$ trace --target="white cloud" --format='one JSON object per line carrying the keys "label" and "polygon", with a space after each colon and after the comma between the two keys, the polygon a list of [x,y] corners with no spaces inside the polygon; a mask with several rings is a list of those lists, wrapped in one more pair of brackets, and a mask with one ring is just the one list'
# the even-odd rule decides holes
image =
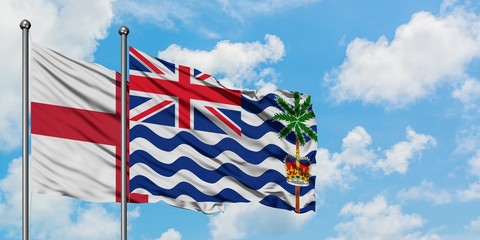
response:
{"label": "white cloud", "polygon": [[230,83],[237,87],[240,87],[245,84],[251,84],[263,79],[264,83],[267,81],[273,84],[276,78],[274,70],[270,68],[263,69],[258,66],[262,64],[275,63],[283,58],[285,54],[285,47],[281,39],[274,35],[265,35],[265,44],[259,42],[233,43],[227,40],[218,42],[214,48],[210,51],[187,49],[175,44],[170,45],[167,49],[159,52],[158,56],[163,59],[180,64],[191,66],[213,75],[217,76],[223,76],[222,82],[226,84]]}
{"label": "white cloud", "polygon": [[470,78],[463,83],[461,87],[457,89],[452,92],[452,96],[462,102],[467,110],[476,110],[479,102],[480,102],[480,81]]}
{"label": "white cloud", "polygon": [[477,150],[475,154],[468,160],[468,170],[472,175],[477,177],[479,181],[471,183],[469,187],[466,189],[461,190],[457,190],[457,197],[459,201],[463,202],[467,202],[471,201],[480,200],[480,150]]}
{"label": "white cloud", "polygon": [[476,176],[480,178],[480,150],[477,150],[476,154],[469,159],[469,164],[471,173]]}
{"label": "white cloud", "polygon": [[480,57],[480,17],[475,14],[459,9],[454,9],[439,16],[435,16],[427,12],[419,12],[414,14],[409,22],[398,27],[393,40],[389,41],[384,35],[375,42],[360,38],[356,38],[348,45],[346,58],[341,66],[325,76],[325,80],[331,84],[331,95],[336,101],[360,100],[366,103],[380,104],[392,108],[405,106],[434,93],[437,87],[444,83],[449,79],[463,79],[466,74],[466,66],[475,58]]}
{"label": "white cloud", "polygon": [[260,0],[262,1],[254,0],[239,1],[233,0],[217,0],[222,6],[224,11],[232,17],[241,21],[245,21],[245,18],[260,14],[262,15],[275,13],[279,11],[287,10],[293,8],[304,6],[319,1],[317,0]]}
{"label": "white cloud", "polygon": [[[72,199],[65,197],[42,195],[33,194],[31,197],[31,215],[30,219],[31,235],[32,239],[114,239],[119,237],[119,222],[118,217],[112,214],[100,204],[87,204],[83,206]],[[7,176],[0,180],[0,217],[0,228],[5,229],[13,236],[19,236],[21,228],[21,159],[16,159],[11,162],[9,167]]]}
{"label": "white cloud", "polygon": [[[241,31],[245,27],[244,23],[249,21],[253,17],[264,15],[273,15],[277,13],[308,5],[319,0],[274,0],[238,1],[222,0],[212,1],[190,0],[175,1],[163,0],[116,0],[115,11],[119,21],[128,21],[131,17],[142,23],[154,24],[162,28],[174,31],[193,31],[205,38],[214,39],[218,39],[225,35],[231,34],[230,32]],[[230,26],[229,30],[215,30],[222,26]]]}
{"label": "white cloud", "polygon": [[347,135],[342,141],[342,151],[339,157],[343,159],[346,164],[355,167],[355,166],[370,165],[374,161],[375,157],[375,153],[370,149],[368,149],[372,142],[371,136],[367,132],[363,127],[357,126],[347,134]]}
{"label": "white cloud", "polygon": [[2,73],[0,93],[0,133],[0,150],[10,150],[20,145],[21,119],[21,31],[19,27],[20,20],[29,19],[32,24],[30,31],[32,40],[41,44],[52,47],[70,57],[86,59],[91,59],[99,40],[105,38],[113,16],[112,5],[113,0],[90,0],[84,1],[66,0],[62,1],[50,0],[2,0],[0,4],[0,29],[2,29],[2,43],[0,47],[0,56],[9,56],[1,58]]}
{"label": "white cloud", "polygon": [[369,147],[372,142],[371,136],[368,133],[363,127],[357,126],[348,133],[346,137],[342,141],[342,152],[338,153],[334,153],[330,156],[329,151],[325,149],[319,149],[317,152],[317,159],[318,171],[316,182],[318,190],[330,186],[337,185],[343,188],[348,188],[349,183],[355,179],[355,177],[352,172],[353,169],[359,167],[368,167],[372,165],[376,155]]}
{"label": "white cloud", "polygon": [[338,155],[338,153],[334,153],[335,156],[330,156],[329,151],[322,148],[317,150],[316,161],[317,159],[318,173],[316,176],[316,187],[318,190],[322,190],[328,187],[337,186],[341,188],[348,188],[350,183],[355,179],[355,177],[351,170],[350,166],[346,165],[340,157],[333,157]]}
{"label": "white cloud", "polygon": [[177,22],[184,23],[191,22],[196,15],[194,9],[195,4],[202,4],[195,1],[182,1],[182,2],[163,0],[118,0],[115,5],[115,11],[124,18],[132,16],[141,22],[153,23],[165,28],[170,29],[174,28],[177,24]]}
{"label": "white cloud", "polygon": [[457,133],[455,141],[457,146],[456,147],[455,152],[458,153],[468,154],[469,153],[474,152],[478,149],[480,149],[480,126],[476,125],[473,125],[468,128],[459,130]]}
{"label": "white cloud", "polygon": [[421,134],[416,133],[411,127],[407,127],[406,133],[407,137],[407,141],[403,141],[394,145],[393,147],[387,150],[385,154],[387,158],[379,160],[376,164],[376,167],[383,170],[385,174],[389,175],[390,174],[395,171],[402,174],[405,174],[408,168],[409,162],[413,157],[415,155],[419,153],[429,147],[436,145],[436,141],[432,136]]}
{"label": "white cloud", "polygon": [[127,215],[128,218],[131,219],[136,219],[140,217],[140,207],[136,206],[136,207],[130,210],[128,210]]}
{"label": "white cloud", "polygon": [[258,204],[251,203],[245,204],[235,203],[237,204],[231,204],[226,207],[225,212],[212,216],[209,223],[212,239],[217,240],[228,240],[249,239],[256,235],[263,234],[268,234],[269,236],[278,235],[300,229],[304,224],[304,223],[313,218],[314,213],[297,214],[291,211],[286,211],[275,209]]}
{"label": "white cloud", "polygon": [[478,218],[473,220],[466,226],[465,227],[466,232],[475,232],[480,233],[480,217]]}
{"label": "white cloud", "polygon": [[438,240],[445,239],[435,233],[429,233],[423,234],[419,232],[415,232],[417,233],[412,233],[405,236],[402,240]]}
{"label": "white cloud", "polygon": [[181,240],[182,238],[182,237],[181,233],[177,231],[173,228],[170,228],[165,232],[161,234],[160,238],[155,239],[158,240]]}
{"label": "white cloud", "polygon": [[407,141],[402,141],[394,145],[383,153],[384,157],[381,157],[382,153],[375,151],[372,147],[372,138],[363,127],[357,126],[349,132],[342,142],[342,152],[330,154],[327,149],[319,149],[317,152],[317,159],[318,171],[316,184],[318,189],[322,189],[331,186],[337,185],[343,188],[348,188],[349,183],[356,179],[353,170],[359,168],[364,168],[372,170],[381,170],[387,175],[396,172],[403,174],[407,172],[410,161],[424,150],[435,144],[435,140],[432,136],[423,134],[418,134],[409,126],[406,130]]}
{"label": "white cloud", "polygon": [[468,189],[462,190],[458,190],[457,193],[457,197],[461,202],[465,202],[477,200],[480,200],[480,182],[476,182],[471,184]]}
{"label": "white cloud", "polygon": [[417,200],[422,200],[430,202],[436,205],[446,204],[451,202],[452,198],[450,194],[445,190],[436,190],[434,184],[428,181],[424,181],[418,186],[412,187],[408,189],[403,189],[397,193],[397,198],[402,201]]}
{"label": "white cloud", "polygon": [[351,220],[337,224],[334,229],[338,232],[337,237],[329,239],[369,239],[373,240],[380,239],[414,239],[411,237],[416,236],[416,239],[421,239],[420,234],[412,231],[413,230],[423,226],[425,224],[425,220],[417,214],[406,214],[402,213],[401,207],[397,205],[389,205],[383,196],[377,196],[372,201],[365,203],[348,203],[340,210],[340,215],[347,217],[351,217]]}

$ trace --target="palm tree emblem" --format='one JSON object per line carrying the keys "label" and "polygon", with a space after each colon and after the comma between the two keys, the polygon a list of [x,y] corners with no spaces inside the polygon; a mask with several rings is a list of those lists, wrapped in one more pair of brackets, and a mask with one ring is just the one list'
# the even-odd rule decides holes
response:
{"label": "palm tree emblem", "polygon": [[274,120],[286,123],[285,127],[279,132],[279,139],[285,139],[293,130],[296,140],[296,152],[295,156],[287,155],[284,160],[286,166],[287,176],[287,182],[292,185],[296,185],[296,197],[297,201],[296,206],[296,212],[299,212],[299,202],[300,186],[308,186],[310,177],[309,158],[300,158],[300,146],[304,146],[308,140],[307,137],[317,142],[317,133],[307,126],[306,122],[311,119],[315,118],[311,105],[311,98],[309,95],[301,104],[300,93],[298,92],[294,92],[294,104],[293,106],[288,103],[281,97],[277,97],[275,100],[283,111],[272,116]]}

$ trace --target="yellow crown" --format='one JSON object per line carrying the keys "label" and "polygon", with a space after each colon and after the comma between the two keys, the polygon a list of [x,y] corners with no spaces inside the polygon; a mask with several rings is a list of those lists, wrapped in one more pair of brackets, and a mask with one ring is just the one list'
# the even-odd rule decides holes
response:
{"label": "yellow crown", "polygon": [[310,167],[309,165],[305,165],[300,163],[301,160],[305,160],[309,161],[311,159],[304,157],[297,160],[294,156],[288,155],[284,158],[284,162],[286,170],[286,177],[287,183],[288,183],[295,186],[308,186],[310,181]]}

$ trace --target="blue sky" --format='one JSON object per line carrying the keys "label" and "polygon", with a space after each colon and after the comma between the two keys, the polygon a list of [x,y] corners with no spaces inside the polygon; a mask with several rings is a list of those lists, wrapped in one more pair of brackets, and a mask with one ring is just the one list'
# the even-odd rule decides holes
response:
{"label": "blue sky", "polygon": [[[225,83],[237,87],[268,90],[274,88],[298,91],[312,95],[318,126],[317,210],[315,214],[298,215],[253,204],[228,204],[224,213],[210,215],[174,208],[161,203],[129,206],[130,239],[289,239],[300,236],[312,239],[477,239],[480,235],[480,67],[480,5],[474,1],[461,0],[385,1],[321,0],[206,1],[102,0],[75,1],[71,0],[2,0],[0,4],[0,26],[2,30],[0,108],[0,217],[0,239],[20,239],[20,176],[21,32],[18,25],[24,17],[32,21],[31,40],[61,52],[70,57],[95,61],[111,69],[119,70],[120,40],[117,31],[121,25],[130,27],[129,44],[147,53],[175,62],[193,66],[215,75]],[[115,239],[119,237],[119,207],[115,204],[93,204],[60,197],[32,195],[32,239]]]}

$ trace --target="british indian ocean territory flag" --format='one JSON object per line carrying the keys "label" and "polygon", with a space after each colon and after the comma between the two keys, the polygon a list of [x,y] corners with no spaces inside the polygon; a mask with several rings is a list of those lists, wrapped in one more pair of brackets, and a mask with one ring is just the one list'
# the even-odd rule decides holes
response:
{"label": "british indian ocean territory flag", "polygon": [[[267,206],[294,211],[296,203],[295,187],[287,182],[286,158],[296,155],[298,138],[294,130],[283,139],[279,138],[279,132],[287,126],[285,122],[272,120],[274,115],[283,111],[277,100],[282,97],[288,105],[295,106],[294,93],[287,91],[277,91],[264,94],[255,91],[227,89],[220,84],[211,76],[193,68],[168,62],[148,55],[130,46],[130,197],[135,202],[152,202],[163,201],[174,206],[211,213],[221,210],[224,202],[258,202]],[[310,169],[309,184],[300,188],[300,212],[315,211],[315,168],[316,142],[305,136],[304,144],[298,147],[299,153]],[[316,123],[314,117],[305,123],[309,129],[316,132]],[[300,99],[304,101],[308,96],[300,94]]]}

